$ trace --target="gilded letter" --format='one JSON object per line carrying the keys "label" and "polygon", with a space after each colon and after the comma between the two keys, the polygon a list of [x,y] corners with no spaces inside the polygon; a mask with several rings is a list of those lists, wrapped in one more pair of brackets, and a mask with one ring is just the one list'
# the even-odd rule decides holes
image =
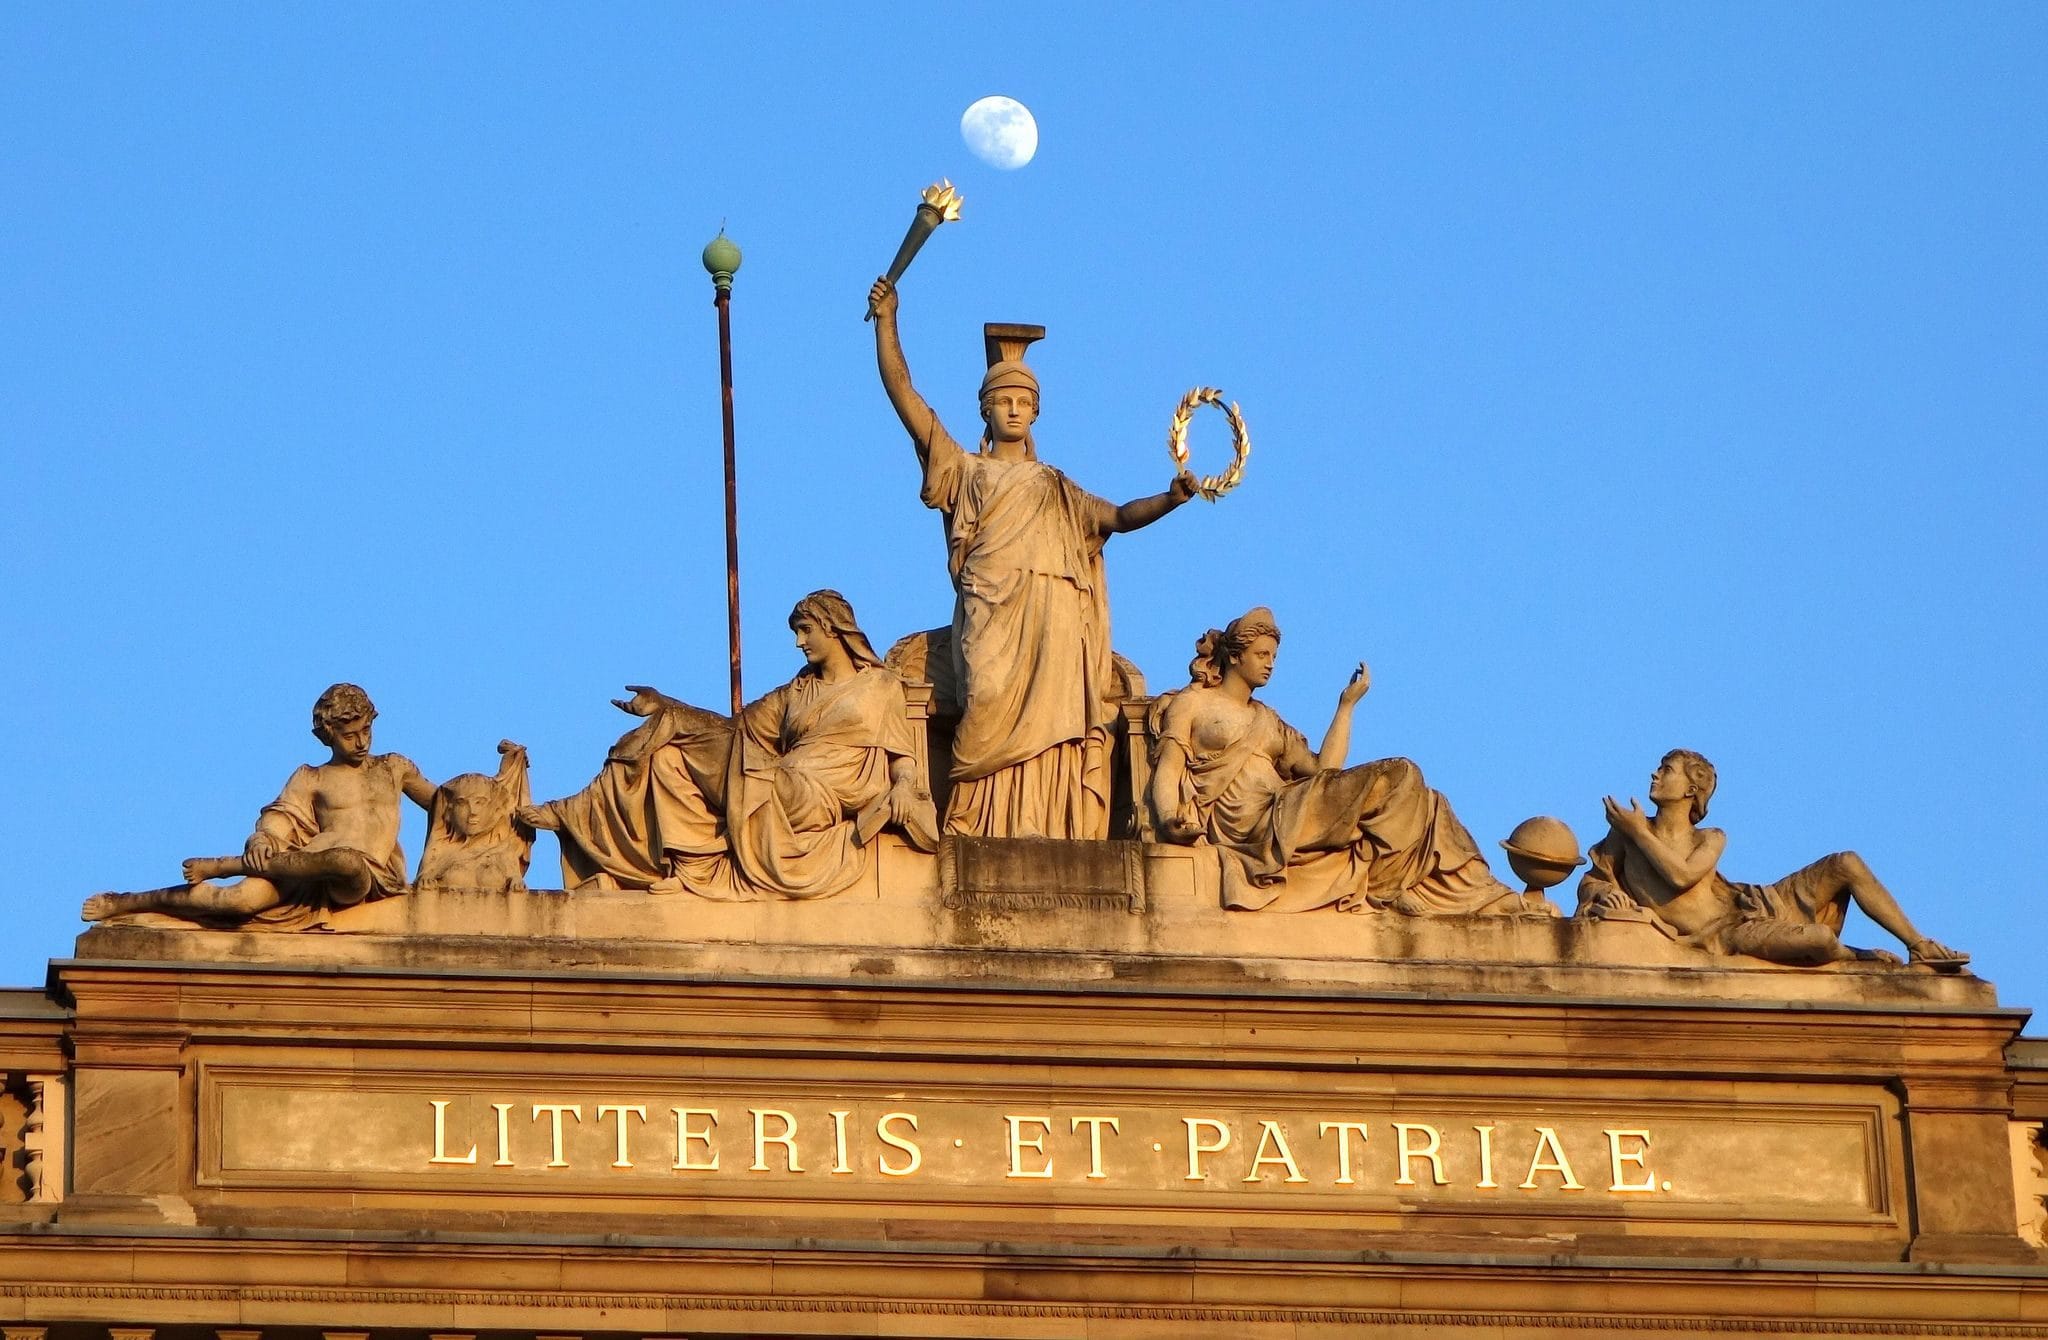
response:
{"label": "gilded letter", "polygon": [[[748,1109],[753,1120],[754,1158],[750,1171],[769,1171],[770,1167],[766,1160],[765,1151],[767,1144],[778,1144],[785,1149],[787,1170],[793,1173],[802,1173],[794,1138],[796,1120],[790,1112],[774,1109]],[[770,1117],[778,1118],[782,1123],[782,1133],[770,1136],[766,1131],[766,1119]]]}
{"label": "gilded letter", "polygon": [[491,1103],[496,1116],[497,1156],[492,1166],[497,1167],[513,1167],[509,1152],[509,1112],[514,1104],[508,1103]]}
{"label": "gilded letter", "polygon": [[567,1167],[564,1151],[563,1117],[565,1113],[574,1117],[579,1124],[581,1120],[581,1104],[534,1104],[532,1108],[532,1119],[537,1121],[545,1112],[551,1119],[551,1159],[545,1166],[550,1168]]}
{"label": "gilded letter", "polygon": [[[1554,1128],[1540,1126],[1537,1130],[1538,1140],[1527,1177],[1518,1189],[1536,1189],[1537,1172],[1546,1171],[1557,1173],[1562,1179],[1561,1190],[1583,1190],[1583,1185],[1575,1178]],[[1552,1156],[1551,1160],[1544,1159],[1546,1149]]]}
{"label": "gilded letter", "polygon": [[625,1118],[628,1113],[636,1115],[644,1122],[647,1116],[647,1108],[643,1105],[600,1104],[595,1109],[596,1118],[601,1122],[608,1113],[617,1116],[616,1137],[616,1157],[611,1167],[628,1169],[634,1166],[630,1160],[628,1149],[628,1129]]}
{"label": "gilded letter", "polygon": [[[1649,1130],[1612,1129],[1604,1131],[1609,1144],[1612,1184],[1608,1189],[1612,1192],[1654,1192],[1658,1190],[1658,1180],[1647,1167],[1646,1159],[1651,1137]],[[1632,1183],[1625,1181],[1623,1163],[1631,1163],[1644,1175],[1641,1182]],[[1635,1149],[1625,1152],[1621,1146],[1622,1138],[1630,1138],[1641,1142]]]}
{"label": "gilded letter", "polygon": [[835,1174],[845,1174],[853,1172],[849,1161],[846,1128],[847,1118],[851,1115],[850,1111],[838,1110],[829,1113],[833,1123],[835,1159],[831,1172]]}
{"label": "gilded letter", "polygon": [[[1024,1170],[1021,1166],[1021,1153],[1026,1147],[1045,1157],[1044,1143],[1051,1124],[1048,1117],[1006,1115],[1009,1168],[1006,1174],[1007,1178],[1051,1178],[1053,1174],[1051,1159],[1046,1157],[1044,1168],[1036,1170]],[[1022,1136],[1021,1129],[1024,1123],[1031,1123],[1039,1128],[1036,1135],[1028,1139]]]}
{"label": "gilded letter", "polygon": [[1086,1176],[1091,1179],[1106,1179],[1102,1163],[1102,1150],[1101,1129],[1105,1124],[1114,1133],[1120,1133],[1120,1122],[1118,1117],[1088,1116],[1072,1118],[1070,1133],[1077,1133],[1084,1124],[1089,1128],[1090,1146],[1090,1170]]}
{"label": "gilded letter", "polygon": [[[1418,1158],[1426,1158],[1430,1165],[1432,1180],[1436,1186],[1448,1185],[1442,1166],[1440,1149],[1441,1133],[1431,1125],[1394,1122],[1394,1128],[1398,1142],[1397,1157],[1399,1173],[1394,1185],[1412,1186],[1417,1184],[1410,1174],[1411,1160]],[[1428,1142],[1419,1148],[1412,1147],[1410,1142],[1411,1132],[1426,1132]]]}
{"label": "gilded letter", "polygon": [[1369,1139],[1368,1124],[1363,1122],[1334,1122],[1324,1121],[1319,1124],[1319,1133],[1325,1137],[1333,1131],[1338,1133],[1338,1153],[1339,1173],[1335,1184],[1347,1185],[1356,1183],[1352,1173],[1349,1139],[1349,1134],[1355,1131],[1361,1143]]}
{"label": "gilded letter", "polygon": [[[714,1109],[693,1109],[672,1107],[676,1128],[676,1152],[672,1170],[702,1171],[713,1172],[719,1169],[719,1153],[712,1144],[713,1132],[718,1124],[718,1111]],[[708,1161],[697,1161],[688,1146],[693,1142],[701,1142],[709,1156]],[[706,1125],[700,1129],[691,1126],[690,1118],[701,1117],[706,1119]]]}
{"label": "gilded letter", "polygon": [[[1296,1183],[1307,1181],[1295,1163],[1282,1129],[1277,1123],[1269,1120],[1260,1120],[1261,1134],[1248,1174],[1241,1181],[1249,1183],[1260,1182],[1260,1168],[1268,1163],[1283,1166],[1287,1170],[1286,1183]],[[1266,1152],[1269,1145],[1277,1152],[1271,1155]]]}
{"label": "gilded letter", "polygon": [[[1220,1121],[1201,1118],[1182,1118],[1186,1127],[1188,1166],[1189,1170],[1183,1180],[1205,1181],[1200,1164],[1200,1155],[1221,1152],[1229,1147],[1231,1140],[1229,1129]],[[1207,1127],[1217,1138],[1217,1143],[1206,1144],[1197,1140],[1197,1130],[1201,1127]]]}
{"label": "gilded letter", "polygon": [[467,1156],[451,1157],[446,1154],[445,1135],[446,1112],[451,1100],[430,1100],[433,1111],[434,1124],[433,1139],[433,1153],[429,1164],[475,1164],[477,1160],[477,1151],[473,1142]]}
{"label": "gilded letter", "polygon": [[913,1113],[893,1112],[882,1115],[876,1122],[876,1137],[884,1143],[909,1155],[909,1161],[902,1167],[892,1167],[885,1158],[878,1155],[877,1166],[879,1172],[887,1176],[905,1176],[915,1173],[922,1165],[921,1149],[915,1141],[894,1134],[888,1129],[892,1122],[904,1122],[913,1133],[918,1129],[918,1119]]}
{"label": "gilded letter", "polygon": [[1475,1185],[1475,1189],[1493,1189],[1498,1187],[1498,1183],[1493,1179],[1492,1148],[1492,1136],[1495,1128],[1491,1125],[1473,1127],[1479,1138],[1480,1179]]}

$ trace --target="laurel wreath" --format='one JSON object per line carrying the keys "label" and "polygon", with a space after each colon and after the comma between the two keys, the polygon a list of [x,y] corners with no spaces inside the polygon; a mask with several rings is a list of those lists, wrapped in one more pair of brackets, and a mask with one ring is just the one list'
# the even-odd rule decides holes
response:
{"label": "laurel wreath", "polygon": [[1168,437],[1169,453],[1178,467],[1186,471],[1189,459],[1187,431],[1196,408],[1204,404],[1216,406],[1225,413],[1232,431],[1234,460],[1221,474],[1202,477],[1196,483],[1196,492],[1212,503],[1236,486],[1241,480],[1251,448],[1247,427],[1237,403],[1225,403],[1221,390],[1211,387],[1195,387],[1182,397],[1170,422]]}

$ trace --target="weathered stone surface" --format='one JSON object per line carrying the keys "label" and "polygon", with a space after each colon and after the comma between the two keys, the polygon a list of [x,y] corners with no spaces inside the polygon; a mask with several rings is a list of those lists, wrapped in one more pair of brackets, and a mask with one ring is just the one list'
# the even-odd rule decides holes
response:
{"label": "weathered stone surface", "polygon": [[[287,936],[102,924],[79,937],[80,957],[197,962],[341,964],[518,970],[635,969],[834,980],[945,980],[963,975],[1024,983],[1262,984],[1300,989],[1355,988],[1412,993],[1543,995],[1685,1003],[1704,1000],[1982,1008],[1997,1003],[1991,984],[1967,975],[1849,963],[1822,970],[1788,968],[1691,949],[1643,924],[1543,917],[1423,917],[1326,910],[1289,915],[1234,912],[1221,908],[1214,852],[1170,845],[1068,844],[1080,895],[1068,898],[1022,868],[969,860],[969,894],[941,890],[940,863],[884,834],[866,880],[826,901],[724,903],[641,892],[572,894],[422,891],[333,914],[333,934]],[[1129,913],[1124,897],[1132,851],[1143,852],[1143,911]]]}

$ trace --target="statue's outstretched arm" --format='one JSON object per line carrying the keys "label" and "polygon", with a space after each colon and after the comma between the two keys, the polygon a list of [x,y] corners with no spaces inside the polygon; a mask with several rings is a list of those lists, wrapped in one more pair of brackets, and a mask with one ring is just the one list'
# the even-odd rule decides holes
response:
{"label": "statue's outstretched arm", "polygon": [[871,289],[869,299],[875,313],[874,326],[879,370],[884,389],[915,445],[920,462],[925,461],[931,441],[940,427],[935,412],[913,387],[901,343],[897,320],[899,298],[895,286],[886,279],[878,279]]}
{"label": "statue's outstretched arm", "polygon": [[1122,533],[1142,528],[1172,512],[1193,497],[1196,490],[1193,476],[1182,470],[1178,472],[1166,491],[1127,502],[1116,508],[1106,533]]}

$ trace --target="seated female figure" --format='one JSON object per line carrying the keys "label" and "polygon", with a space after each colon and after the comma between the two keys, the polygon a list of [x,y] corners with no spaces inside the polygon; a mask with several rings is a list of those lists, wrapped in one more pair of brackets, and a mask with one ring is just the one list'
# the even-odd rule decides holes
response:
{"label": "seated female figure", "polygon": [[520,821],[559,834],[566,888],[686,891],[717,900],[825,897],[856,884],[868,865],[870,839],[885,823],[897,826],[913,844],[929,849],[935,841],[932,803],[916,764],[901,680],[882,666],[842,595],[820,590],[800,600],[788,619],[807,664],[793,679],[745,708],[737,721],[642,688],[616,706],[649,719],[618,741],[596,779],[575,795],[520,810]]}
{"label": "seated female figure", "polygon": [[1147,720],[1154,754],[1149,795],[1159,832],[1166,841],[1214,844],[1222,859],[1224,907],[1249,910],[1301,911],[1333,905],[1346,911],[1387,908],[1411,915],[1520,911],[1520,897],[1493,876],[1468,832],[1411,761],[1391,758],[1346,769],[1352,711],[1371,683],[1362,662],[1347,683],[1319,755],[1269,707],[1251,696],[1271,678],[1281,634],[1269,610],[1258,608],[1199,640],[1189,687],[1160,697]]}

